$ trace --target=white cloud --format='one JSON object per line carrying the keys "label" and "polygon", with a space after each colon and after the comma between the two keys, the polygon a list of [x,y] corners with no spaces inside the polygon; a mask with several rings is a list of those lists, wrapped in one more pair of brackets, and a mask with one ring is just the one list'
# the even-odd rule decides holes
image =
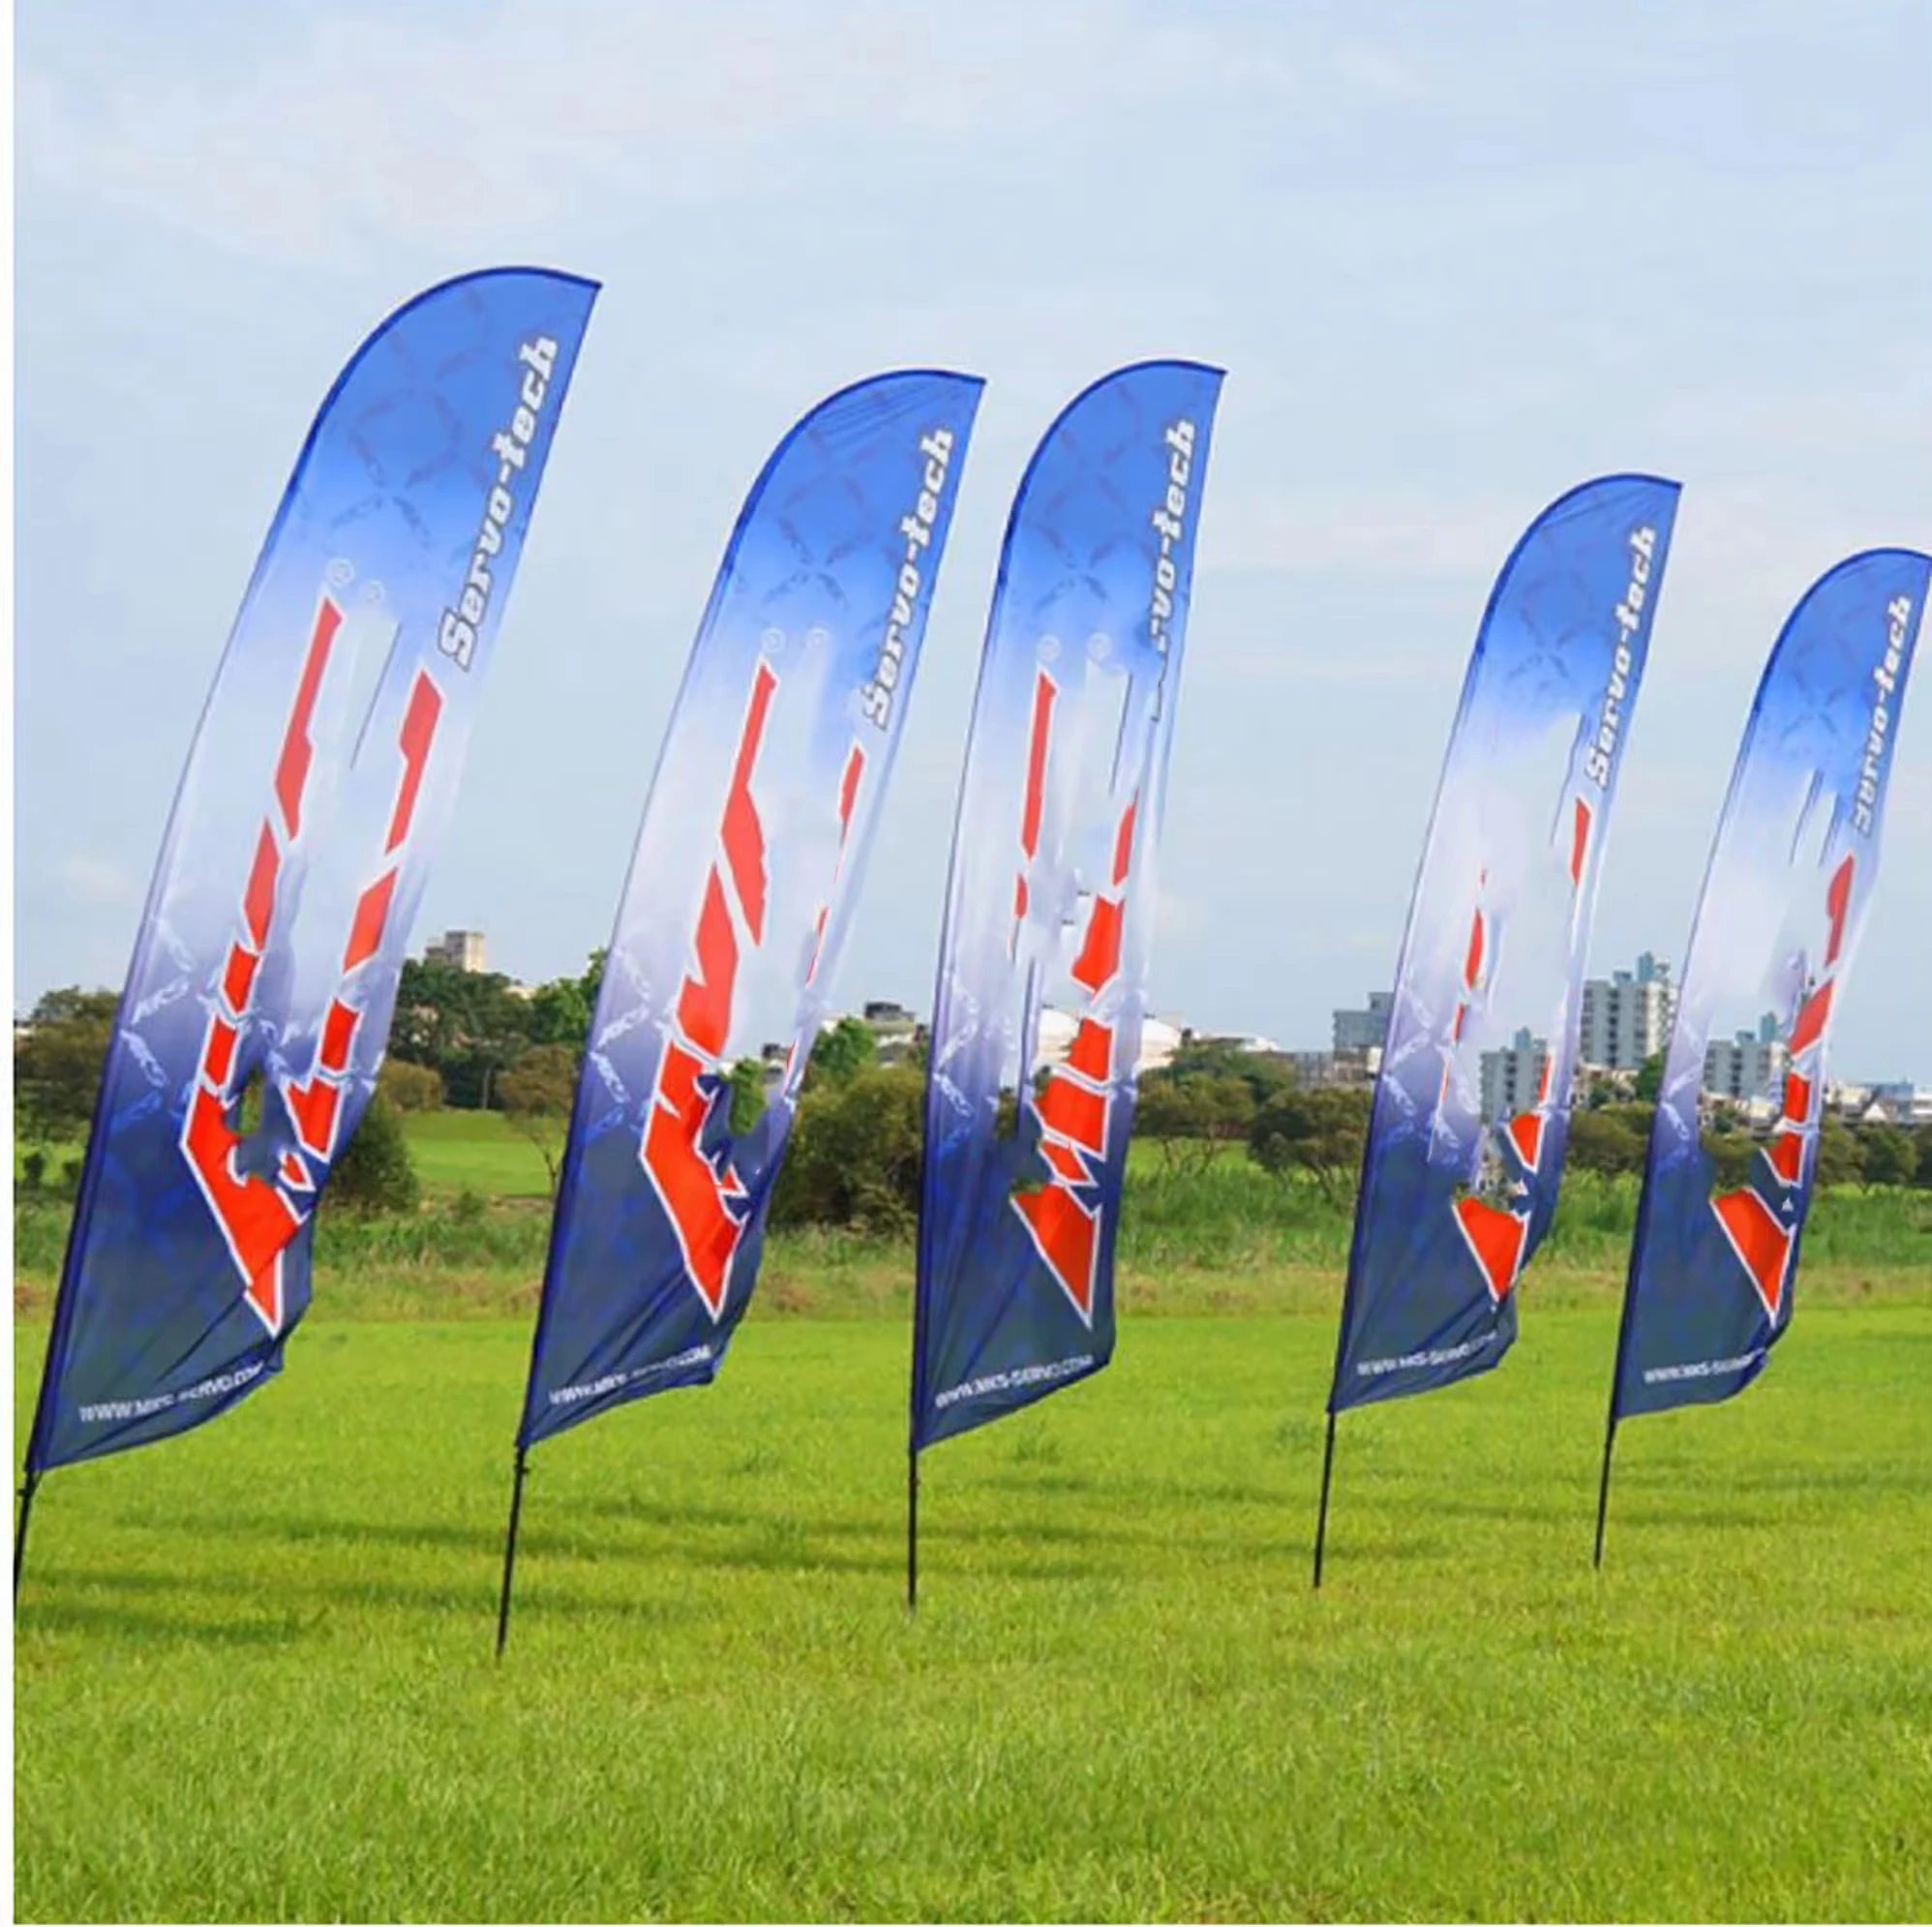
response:
{"label": "white cloud", "polygon": [[1203,560],[1212,566],[1295,575],[1370,573],[1379,577],[1427,577],[1451,580],[1493,573],[1530,516],[1524,503],[1498,497],[1447,501],[1399,494],[1346,497],[1313,491],[1225,493],[1215,503],[1213,524],[1202,527]]}
{"label": "white cloud", "polygon": [[549,0],[544,7],[498,7],[467,31],[407,26],[375,12],[314,22],[247,74],[96,76],[83,93],[25,68],[18,78],[19,152],[28,174],[149,212],[222,243],[283,256],[337,258],[396,236],[458,246],[574,213],[587,196],[630,207],[725,197],[799,165],[801,147],[854,138],[996,146],[1202,94],[1282,97],[1294,81],[1280,55],[1242,50],[1238,35],[1098,4],[922,9],[864,0],[833,10],[763,0],[737,7],[601,6],[590,0]]}
{"label": "white cloud", "polygon": [[54,878],[59,890],[71,903],[92,909],[117,908],[138,901],[138,885],[122,866],[109,859],[83,854],[70,854],[59,858],[54,868]]}

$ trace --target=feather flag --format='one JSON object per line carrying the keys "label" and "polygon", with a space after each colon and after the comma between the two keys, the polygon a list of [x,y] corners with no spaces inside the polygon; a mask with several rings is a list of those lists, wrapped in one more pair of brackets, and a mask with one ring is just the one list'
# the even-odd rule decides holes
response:
{"label": "feather flag", "polygon": [[[834,395],[806,416],[778,447],[746,500],[695,642],[647,804],[603,976],[566,1149],[518,1444],[523,1450],[630,1400],[712,1378],[753,1291],[771,1194],[898,744],[981,384],[966,376],[916,371],[883,376]],[[745,1040],[779,1029],[790,1045],[775,1094],[749,1129],[733,1130],[727,1068]]]}
{"label": "feather flag", "polygon": [[[362,346],[321,406],[269,532],[197,730],[166,829],[113,1033],[60,1288],[28,1460],[28,1490],[48,1467],[149,1443],[214,1418],[274,1374],[309,1301],[314,1211],[375,1087],[409,926],[456,792],[466,744],[596,288],[548,270],[506,269],[469,275],[429,290],[394,314]],[[366,713],[350,693],[358,659],[376,674]],[[250,1085],[261,1090],[259,1125],[243,1113]]]}
{"label": "feather flag", "polygon": [[1190,362],[1159,361],[1120,369],[1076,397],[1045,435],[1021,483],[1008,527],[976,697],[956,823],[929,1055],[911,1422],[913,1453],[1100,1370],[1114,1348],[1113,1260],[1144,1009],[1167,760],[1184,656],[1195,541],[1221,372]]}
{"label": "feather flag", "polygon": [[1678,489],[1652,477],[1622,475],[1593,481],[1559,498],[1529,528],[1500,574],[1473,649],[1412,902],[1370,1125],[1329,1411],[1441,1387],[1496,1366],[1516,1336],[1516,1287],[1550,1225],[1563,1163],[1584,968],[1604,844],[1668,556]]}
{"label": "feather flag", "polygon": [[[1896,548],[1861,554],[1826,573],[1797,605],[1769,656],[1743,737],[1699,905],[1650,1137],[1619,1340],[1611,1419],[1733,1397],[1758,1376],[1790,1322],[1802,1230],[1816,1182],[1827,1046],[1874,888],[1894,748],[1932,558]],[[1726,1016],[1748,1027],[1763,1084],[1736,1094],[1744,1125],[1758,1124],[1759,1144],[1739,1181],[1723,1182],[1704,1131],[1707,1053]]]}

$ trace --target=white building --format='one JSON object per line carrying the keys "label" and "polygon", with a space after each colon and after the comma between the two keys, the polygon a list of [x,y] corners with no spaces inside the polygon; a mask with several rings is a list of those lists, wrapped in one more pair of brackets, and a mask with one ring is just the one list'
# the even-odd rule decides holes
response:
{"label": "white building", "polygon": [[1193,1046],[1227,1049],[1248,1055],[1277,1055],[1281,1048],[1275,1040],[1259,1034],[1233,1033],[1229,1034],[1209,1033],[1190,1030],[1183,1033],[1183,1041]]}
{"label": "white building", "polygon": [[1532,1110],[1541,1099],[1543,1073],[1550,1055],[1548,1041],[1521,1029],[1509,1047],[1484,1052],[1480,1058],[1481,1108],[1484,1120],[1494,1122]]}
{"label": "white building", "polygon": [[1364,1009],[1334,1009],[1333,1014],[1333,1048],[1336,1053],[1358,1053],[1384,1048],[1393,1007],[1393,992],[1371,992]]}
{"label": "white building", "polygon": [[872,1034],[880,1064],[890,1066],[907,1062],[920,1039],[921,1028],[915,1013],[893,1001],[869,1000],[862,1006],[862,1020]]}
{"label": "white building", "polygon": [[1377,1046],[1359,1051],[1278,1051],[1271,1053],[1273,1061],[1286,1068],[1296,1084],[1304,1088],[1331,1087],[1353,1088],[1372,1085],[1379,1070],[1382,1052]]}
{"label": "white building", "polygon": [[1732,1040],[1714,1039],[1706,1047],[1702,1089],[1706,1095],[1743,1104],[1776,1096],[1787,1067],[1788,1054],[1773,1018],[1754,1032],[1738,1032]]}
{"label": "white building", "polygon": [[479,931],[449,930],[440,939],[433,939],[425,945],[424,961],[441,965],[468,973],[482,974],[488,971],[485,934]]}
{"label": "white building", "polygon": [[1870,1108],[1873,1101],[1872,1086],[1838,1080],[1826,1081],[1823,1099],[1826,1111],[1842,1118],[1857,1118]]}
{"label": "white building", "polygon": [[1650,1057],[1666,1051],[1675,1011],[1675,996],[1669,964],[1646,952],[1638,957],[1635,972],[1615,972],[1610,979],[1587,979],[1583,988],[1579,1051],[1582,1064],[1596,1069],[1636,1070]]}
{"label": "white building", "polygon": [[1920,1090],[1909,1081],[1887,1081],[1872,1086],[1872,1100],[1883,1112],[1887,1122],[1908,1128],[1932,1123],[1932,1090]]}

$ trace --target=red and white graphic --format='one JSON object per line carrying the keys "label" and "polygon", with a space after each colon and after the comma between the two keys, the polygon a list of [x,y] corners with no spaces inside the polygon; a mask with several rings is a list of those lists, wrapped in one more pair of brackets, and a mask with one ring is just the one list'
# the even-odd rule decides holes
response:
{"label": "red and white graphic", "polygon": [[804,980],[808,986],[816,979],[831,903],[835,898],[844,869],[854,811],[866,762],[863,746],[855,741],[850,747],[840,779],[838,809],[840,828],[837,859],[827,897],[816,917],[813,951]]}
{"label": "red and white graphic", "polygon": [[[661,1055],[639,1151],[640,1160],[677,1236],[686,1277],[715,1321],[724,1313],[734,1262],[748,1220],[748,1194],[723,1155],[709,1155],[701,1142],[723,1090],[717,1070],[728,1039],[740,951],[739,925],[753,949],[765,942],[768,902],[765,833],[751,787],[778,677],[761,660],[756,673],[693,940],[694,964],[681,980],[672,1032]],[[855,794],[858,772],[849,760],[846,776]]]}
{"label": "red and white graphic", "polygon": [[[1579,796],[1575,800],[1571,854],[1569,861],[1569,873],[1574,890],[1580,891],[1583,877],[1588,855],[1589,843],[1594,818],[1590,805]],[[1581,894],[1576,897],[1574,907],[1581,907]]]}
{"label": "red and white graphic", "polygon": [[[1526,1185],[1519,1181],[1506,1208],[1469,1194],[1455,1199],[1452,1206],[1464,1242],[1482,1274],[1493,1303],[1500,1304],[1517,1281],[1525,1259],[1532,1202]],[[1549,1127],[1555,1046],[1544,1057],[1534,1105],[1499,1124],[1502,1139],[1527,1175],[1540,1172]],[[1478,900],[1464,968],[1464,995],[1457,1005],[1451,1039],[1460,1043],[1470,1005],[1494,968],[1494,948],[1486,916]],[[1574,801],[1566,864],[1572,888],[1572,922],[1581,912],[1583,884],[1595,817],[1589,804],[1579,796]],[[1448,1066],[1445,1061],[1444,1087],[1446,1093]],[[1488,885],[1485,872],[1478,886]]]}
{"label": "red and white graphic", "polygon": [[1857,859],[1848,854],[1835,870],[1825,893],[1827,929],[1823,977],[1810,988],[1798,1011],[1788,1043],[1788,1065],[1781,1109],[1769,1142],[1760,1151],[1775,1205],[1753,1187],[1713,1195],[1709,1203],[1719,1224],[1769,1315],[1775,1321],[1782,1306],[1801,1211],[1800,1193],[1807,1155],[1816,1133],[1823,1095],[1826,1047]]}
{"label": "red and white graphic", "polygon": [[1008,953],[1014,954],[1031,898],[1028,871],[1038,856],[1044,805],[1045,782],[1053,714],[1058,693],[1057,683],[1043,668],[1038,671],[1029,737],[1028,763],[1019,840],[1021,858],[1016,877],[1012,926]]}
{"label": "red and white graphic", "polygon": [[311,736],[317,696],[345,617],[339,605],[325,593],[320,599],[273,779],[271,808],[262,823],[242,899],[240,923],[224,967],[180,1136],[181,1147],[243,1280],[245,1300],[272,1336],[281,1332],[286,1312],[282,1255],[314,1208],[320,1180],[335,1150],[361,1008],[353,999],[352,979],[379,951],[443,701],[428,672],[418,671],[399,737],[402,768],[379,872],[359,899],[341,965],[341,982],[328,1007],[309,1077],[280,1083],[280,1095],[296,1135],[296,1149],[280,1155],[274,1180],[240,1171],[236,1078],[238,1047],[278,908],[278,882],[299,835],[317,751]]}
{"label": "red and white graphic", "polygon": [[[1050,1271],[1084,1322],[1093,1323],[1104,1205],[1100,1188],[1107,1147],[1115,1065],[1116,1026],[1102,1015],[1102,1001],[1119,977],[1127,884],[1131,868],[1138,796],[1126,806],[1115,830],[1108,888],[1095,891],[1071,977],[1087,998],[1068,1058],[1051,1071],[1041,1094],[1029,1098],[1041,1129],[1039,1149],[1050,1174],[1044,1186],[1011,1198],[1044,1266]],[[1020,839],[1024,859],[1015,895],[1015,938],[1029,900],[1026,867],[1038,854],[1055,687],[1043,669],[1037,682]]]}

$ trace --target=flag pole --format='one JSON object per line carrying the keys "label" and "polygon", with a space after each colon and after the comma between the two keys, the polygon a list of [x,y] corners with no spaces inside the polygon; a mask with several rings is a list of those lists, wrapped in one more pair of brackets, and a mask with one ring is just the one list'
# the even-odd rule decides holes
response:
{"label": "flag pole", "polygon": [[520,1444],[516,1452],[512,1497],[506,1538],[496,1651],[500,1661],[506,1645],[512,1599],[512,1585],[522,1500],[527,1473],[527,1452]]}
{"label": "flag pole", "polygon": [[1328,1413],[1320,1490],[1317,1526],[1314,1547],[1313,1587],[1318,1591],[1322,1579],[1325,1534],[1329,1509],[1337,1420],[1332,1408]]}
{"label": "flag pole", "polygon": [[907,1611],[916,1613],[918,1602],[918,1505],[920,1489],[918,1449],[916,1444],[908,1443],[907,1522]]}
{"label": "flag pole", "polygon": [[25,1545],[33,1502],[40,1481],[40,1474],[30,1469],[23,1471],[23,1482],[18,1491],[19,1505],[14,1552],[13,1581],[15,1599],[16,1604],[21,1581]]}
{"label": "flag pole", "polygon": [[1612,1411],[1607,1423],[1603,1454],[1594,1548],[1593,1568],[1600,1571],[1603,1562],[1608,1504],[1611,1486],[1613,1451],[1617,1429],[1614,1399]]}

